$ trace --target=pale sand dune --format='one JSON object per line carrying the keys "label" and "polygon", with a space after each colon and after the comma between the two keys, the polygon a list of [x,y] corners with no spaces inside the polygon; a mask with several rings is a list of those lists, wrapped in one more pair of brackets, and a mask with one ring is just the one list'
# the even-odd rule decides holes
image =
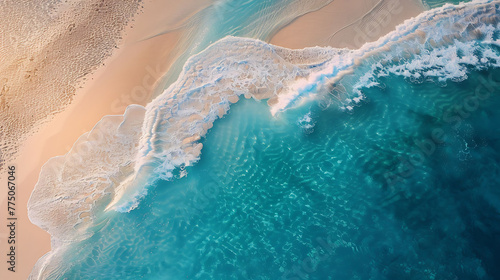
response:
{"label": "pale sand dune", "polygon": [[358,48],[364,43],[370,41],[374,41],[393,30],[395,26],[407,19],[415,16],[421,13],[425,9],[419,0],[336,0],[328,5],[317,11],[309,13],[297,19],[279,31],[270,41],[273,44],[289,48],[301,48],[313,46],[319,46],[346,47],[354,49]]}
{"label": "pale sand dune", "polygon": [[[90,130],[103,116],[111,114],[122,114],[128,104],[145,104],[150,101],[151,93],[155,83],[168,68],[177,55],[176,44],[182,37],[183,25],[190,16],[210,4],[209,0],[172,1],[158,0],[150,0],[142,3],[144,12],[134,18],[133,28],[126,28],[122,43],[112,56],[104,61],[105,67],[101,67],[88,77],[82,88],[76,90],[73,101],[48,122],[37,126],[38,131],[27,139],[21,147],[21,152],[13,163],[17,165],[18,201],[17,257],[18,265],[16,274],[6,274],[6,264],[0,266],[0,279],[26,279],[36,261],[50,249],[49,237],[47,233],[30,223],[27,217],[26,205],[42,165],[51,157],[66,153],[80,135]],[[272,38],[271,43],[293,48],[320,45],[345,46],[354,43],[353,30],[368,27],[378,13],[382,15],[388,4],[384,0],[376,6],[378,2],[374,0],[354,1],[337,0],[320,10],[302,16],[281,30]],[[403,11],[392,17],[389,24],[383,26],[379,34],[372,33],[368,36],[360,36],[361,41],[374,40],[391,30],[396,24],[419,13],[422,8],[410,0],[400,0]],[[0,193],[0,208],[5,209],[6,204],[4,193]],[[15,66],[14,58],[3,56],[2,63],[8,61]],[[3,245],[6,234],[3,228],[0,235]],[[5,221],[5,211],[0,211],[0,219]],[[6,247],[2,246],[0,254],[5,255]],[[142,40],[158,34],[164,34],[147,40]]]}

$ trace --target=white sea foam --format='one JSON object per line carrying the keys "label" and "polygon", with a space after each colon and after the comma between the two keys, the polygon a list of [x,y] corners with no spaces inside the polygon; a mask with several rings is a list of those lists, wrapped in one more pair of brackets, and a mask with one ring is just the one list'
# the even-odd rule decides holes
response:
{"label": "white sea foam", "polygon": [[[175,177],[175,169],[191,165],[199,159],[202,147],[200,140],[212,126],[215,120],[225,115],[232,104],[242,96],[258,99],[269,99],[270,110],[275,114],[297,105],[301,99],[310,95],[334,93],[339,108],[351,109],[364,98],[362,88],[378,85],[377,78],[392,73],[417,81],[421,79],[434,78],[441,81],[465,78],[469,67],[499,67],[499,1],[476,1],[457,6],[448,5],[425,13],[398,26],[396,30],[374,42],[365,44],[361,49],[353,50],[315,47],[302,50],[290,50],[270,45],[258,40],[230,37],[220,40],[187,61],[177,81],[145,107],[130,106],[124,116],[109,116],[100,121],[91,132],[82,136],[67,155],[49,160],[43,167],[39,181],[29,201],[29,218],[51,234],[55,247],[64,243],[87,237],[87,228],[94,223],[103,209],[112,209],[122,212],[132,211],[147,192],[149,186],[159,179],[169,180]],[[340,84],[344,90],[334,91]]]}
{"label": "white sea foam", "polygon": [[377,78],[390,73],[406,77],[411,81],[419,81],[434,78],[438,81],[443,82],[447,80],[458,81],[465,79],[469,66],[478,69],[499,66],[498,41],[500,27],[499,23],[500,15],[497,1],[475,1],[457,6],[448,4],[440,8],[423,13],[415,18],[408,20],[394,31],[374,42],[365,44],[359,49],[347,52],[342,56],[334,57],[326,63],[325,69],[310,74],[306,79],[298,81],[290,86],[290,90],[282,95],[278,96],[278,102],[270,109],[274,114],[293,105],[298,98],[311,93],[328,89],[329,84],[337,85],[342,83],[343,95],[336,98],[342,103],[340,108],[350,110],[364,98],[361,89],[379,85]]}
{"label": "white sea foam", "polygon": [[307,134],[311,133],[314,131],[314,127],[316,123],[313,119],[311,115],[311,111],[309,111],[309,112],[299,119],[297,123],[302,130]]}
{"label": "white sea foam", "polygon": [[[174,169],[181,166],[189,166],[199,158],[202,144],[197,141],[211,128],[214,121],[227,113],[231,104],[237,101],[242,94],[248,98],[262,99],[275,98],[281,92],[288,89],[291,82],[310,74],[312,69],[323,69],[327,60],[345,53],[344,51],[328,48],[312,48],[299,51],[289,50],[269,45],[261,41],[243,38],[227,37],[188,60],[178,80],[146,107],[146,114],[138,153],[135,159],[137,174],[146,173],[148,177],[140,185],[150,185],[157,179],[168,180],[172,178]],[[129,211],[133,205],[130,201],[135,201],[144,195],[145,188],[132,188],[126,189],[127,193],[123,194],[124,200],[117,197],[110,206],[119,211]]]}
{"label": "white sea foam", "polygon": [[138,105],[128,106],[124,116],[106,116],[88,133],[81,136],[66,155],[50,159],[42,168],[37,185],[30,198],[29,205],[29,217],[31,221],[50,233],[54,241],[61,243],[86,237],[85,229],[95,218],[96,211],[105,200],[110,200],[125,182],[124,178],[134,176],[132,159],[136,154],[145,108]]}

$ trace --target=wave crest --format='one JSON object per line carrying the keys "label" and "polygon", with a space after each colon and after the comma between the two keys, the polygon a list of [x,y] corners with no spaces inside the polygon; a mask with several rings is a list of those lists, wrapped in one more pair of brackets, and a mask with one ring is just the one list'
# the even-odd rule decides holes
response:
{"label": "wave crest", "polygon": [[415,18],[407,21],[391,33],[356,50],[314,47],[301,50],[291,50],[270,45],[255,39],[227,37],[215,43],[187,61],[178,79],[159,96],[145,107],[131,105],[123,116],[109,116],[102,119],[91,132],[81,136],[67,155],[50,159],[42,169],[39,180],[28,203],[30,220],[50,233],[56,249],[62,244],[91,236],[87,228],[98,220],[104,208],[127,212],[137,207],[140,200],[147,192],[149,186],[159,179],[172,180],[176,168],[192,165],[199,159],[202,147],[199,140],[204,137],[216,119],[223,117],[234,103],[242,96],[259,100],[267,99],[273,115],[294,106],[304,97],[333,92],[338,86],[344,89],[335,93],[335,99],[340,108],[350,110],[365,97],[361,90],[378,84],[377,78],[391,73],[404,76],[414,81],[431,78],[441,81],[463,79],[470,67],[499,67],[499,1],[473,1],[456,6],[448,5],[426,12]]}

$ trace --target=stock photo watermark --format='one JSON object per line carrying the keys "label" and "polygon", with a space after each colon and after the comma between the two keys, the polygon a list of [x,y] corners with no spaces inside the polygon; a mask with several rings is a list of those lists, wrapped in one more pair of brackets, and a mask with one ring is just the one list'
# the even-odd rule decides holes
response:
{"label": "stock photo watermark", "polygon": [[434,155],[438,146],[446,143],[446,137],[445,128],[450,127],[456,131],[462,125],[463,121],[467,119],[476,111],[480,108],[481,103],[489,99],[500,87],[500,83],[494,80],[491,72],[487,79],[478,75],[478,85],[473,92],[461,100],[443,111],[441,118],[445,124],[434,128],[428,137],[414,140],[414,146],[410,153],[406,156],[399,156],[397,166],[391,171],[386,172],[384,176],[388,185],[391,186],[404,182],[407,178],[411,177],[415,172],[426,160]]}
{"label": "stock photo watermark", "polygon": [[327,260],[329,258],[335,253],[338,248],[345,247],[351,247],[352,244],[343,240],[337,240],[333,243],[333,239],[330,235],[325,238],[319,237],[315,240],[317,244],[310,252],[301,262],[294,265],[283,273],[280,279],[285,280],[299,280],[308,279],[310,274],[316,272],[320,263]]}
{"label": "stock photo watermark", "polygon": [[111,109],[113,114],[122,114],[129,105],[134,104],[144,104],[149,102],[151,98],[152,93],[155,88],[156,83],[160,80],[165,72],[160,65],[161,64],[156,64],[154,67],[150,65],[146,66],[145,69],[146,75],[141,79],[142,83],[134,87],[129,94],[123,95],[116,99],[111,103]]}
{"label": "stock photo watermark", "polygon": [[[393,18],[403,12],[403,7],[400,0],[391,0],[387,2],[386,7],[375,12],[373,19],[361,24],[362,27],[356,25],[354,28],[355,33],[354,38],[354,47],[358,48],[362,46],[365,42],[370,42],[378,39],[382,35],[384,29],[388,28],[392,24]],[[372,10],[384,2],[385,1],[379,1]],[[373,11],[369,11],[369,13]]]}
{"label": "stock photo watermark", "polygon": [[179,209],[181,219],[186,222],[194,221],[200,218],[205,210],[214,200],[218,196],[220,192],[221,186],[210,174],[206,180],[200,181],[196,181],[192,186],[195,190],[193,195],[192,200],[186,207]]}

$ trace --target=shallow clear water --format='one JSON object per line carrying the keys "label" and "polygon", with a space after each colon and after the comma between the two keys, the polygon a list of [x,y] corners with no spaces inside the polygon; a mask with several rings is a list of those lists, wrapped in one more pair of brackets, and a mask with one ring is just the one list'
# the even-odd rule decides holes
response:
{"label": "shallow clear water", "polygon": [[[226,38],[188,61],[179,80],[146,108],[135,107],[138,125],[119,118],[120,135],[109,141],[98,131],[113,132],[113,122],[107,122],[75,150],[110,155],[92,164],[110,169],[105,178],[86,177],[73,179],[70,167],[71,157],[53,160],[44,171],[42,185],[46,191],[56,189],[59,199],[39,195],[30,209],[41,210],[30,216],[52,231],[58,250],[40,261],[40,269],[47,279],[500,279],[500,190],[500,129],[497,124],[500,120],[500,20],[498,3],[477,3],[483,7],[432,11],[400,28],[389,36],[353,52],[316,48],[294,53],[250,39]],[[103,212],[111,197],[105,195],[94,205],[88,206],[86,195],[74,202],[75,216],[85,205],[92,217],[79,228],[41,221],[53,214],[44,204],[64,210],[70,207],[66,189],[101,191],[93,187],[94,181],[110,182],[111,189],[124,182],[130,162],[142,166],[123,197],[125,204]],[[291,101],[275,112],[265,101],[241,100],[222,118],[229,106],[229,99],[267,87],[287,87]],[[120,169],[115,173],[110,152],[137,155],[118,159]],[[184,142],[192,135],[203,135],[201,157],[194,151],[198,140]],[[291,88],[285,81],[296,79],[307,85]],[[353,71],[332,82],[345,69]],[[206,135],[201,131],[216,120]],[[139,142],[128,133],[143,136]],[[144,173],[154,179],[143,180]]]}
{"label": "shallow clear water", "polygon": [[[498,190],[500,169],[500,132],[497,124],[500,120],[498,86],[499,71],[472,73],[467,81],[440,87],[433,83],[411,84],[398,77],[389,76],[381,81],[388,87],[368,90],[365,104],[348,113],[313,102],[275,117],[271,116],[265,103],[245,100],[235,105],[228,116],[217,122],[204,141],[203,156],[195,166],[187,168],[188,176],[169,182],[162,180],[137,208],[129,213],[109,213],[92,238],[74,246],[70,252],[72,268],[57,279],[219,279],[346,279],[498,279],[500,272],[497,265],[500,260],[500,194]],[[443,119],[442,114],[475,92],[482,80],[495,87],[491,94],[484,86],[479,89],[487,98],[458,124]],[[431,138],[430,133],[439,127],[444,131],[444,142],[422,160],[414,156],[415,142]],[[401,174],[401,180],[390,184],[383,175],[397,169],[401,162],[400,156],[415,163],[414,171]]]}
{"label": "shallow clear water", "polygon": [[472,0],[423,0],[422,2],[429,8],[434,8],[442,6],[448,3],[453,4],[458,4],[462,2],[469,2]]}
{"label": "shallow clear water", "polygon": [[216,0],[214,4],[203,10],[193,17],[189,25],[189,31],[184,41],[181,45],[182,53],[176,60],[168,72],[164,76],[162,83],[158,88],[158,95],[162,93],[163,89],[167,87],[176,80],[180,73],[184,64],[188,58],[202,51],[214,42],[227,36],[233,36],[246,37],[264,40],[268,40],[277,31],[301,15],[318,9],[328,4],[332,0],[310,0],[306,1],[300,0],[260,0],[256,1],[226,0]]}

